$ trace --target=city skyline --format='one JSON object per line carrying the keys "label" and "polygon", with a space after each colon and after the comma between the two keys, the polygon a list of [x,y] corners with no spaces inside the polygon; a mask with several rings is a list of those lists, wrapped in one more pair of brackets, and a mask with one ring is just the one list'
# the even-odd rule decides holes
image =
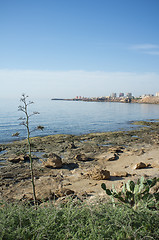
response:
{"label": "city skyline", "polygon": [[0,98],[18,98],[24,92],[33,98],[48,98],[57,97],[72,98],[77,95],[88,96],[102,96],[108,95],[112,92],[132,92],[135,96],[139,96],[143,94],[154,94],[158,91],[159,75],[159,35],[158,31],[159,19],[158,11],[159,5],[158,0],[122,1],[115,0],[111,1],[106,0],[70,1],[61,0],[57,1],[28,0],[27,2],[18,0],[12,1],[8,0],[0,3],[0,28],[1,32],[0,45],[0,75],[1,91]]}

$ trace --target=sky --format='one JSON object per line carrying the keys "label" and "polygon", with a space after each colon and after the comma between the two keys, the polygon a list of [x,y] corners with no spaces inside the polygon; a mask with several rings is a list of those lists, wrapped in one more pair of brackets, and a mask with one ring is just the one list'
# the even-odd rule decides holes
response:
{"label": "sky", "polygon": [[139,96],[145,94],[154,94],[159,91],[159,33],[158,29],[159,23],[159,0],[69,0],[0,0],[0,98],[20,98],[21,94],[25,93],[32,98],[72,98],[76,96],[94,97],[109,96],[112,92],[121,93],[132,92],[134,96]]}

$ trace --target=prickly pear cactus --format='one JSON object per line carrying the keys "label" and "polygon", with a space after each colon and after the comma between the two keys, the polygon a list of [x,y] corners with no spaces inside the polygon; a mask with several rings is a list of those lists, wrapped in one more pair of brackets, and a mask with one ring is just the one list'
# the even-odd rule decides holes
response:
{"label": "prickly pear cactus", "polygon": [[140,205],[145,205],[148,207],[154,207],[158,206],[156,205],[159,200],[159,193],[150,193],[150,189],[158,182],[159,182],[159,178],[148,179],[144,179],[142,176],[140,180],[139,178],[136,184],[135,182],[130,180],[125,184],[123,186],[121,191],[117,192],[115,188],[113,187],[111,190],[106,187],[105,183],[102,183],[101,186],[104,191],[105,189],[106,194],[110,196],[114,199],[115,198],[121,202],[124,203],[129,204],[131,207],[136,208]]}

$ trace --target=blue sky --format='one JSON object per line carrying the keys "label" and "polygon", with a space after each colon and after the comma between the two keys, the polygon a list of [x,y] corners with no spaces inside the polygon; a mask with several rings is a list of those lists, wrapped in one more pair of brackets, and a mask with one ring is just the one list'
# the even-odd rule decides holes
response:
{"label": "blue sky", "polygon": [[8,98],[10,97],[19,98],[24,91],[31,97],[41,98],[64,97],[73,97],[77,95],[88,96],[106,96],[113,92],[131,92],[135,95],[141,95],[147,93],[155,93],[159,91],[159,33],[158,29],[159,23],[159,0],[64,0],[29,0],[25,1],[17,0],[1,0],[0,5],[0,70],[1,98]]}

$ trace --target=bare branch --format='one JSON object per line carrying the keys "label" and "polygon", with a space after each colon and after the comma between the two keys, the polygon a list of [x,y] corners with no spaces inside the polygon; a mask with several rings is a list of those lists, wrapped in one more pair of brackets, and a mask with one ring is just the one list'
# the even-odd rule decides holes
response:
{"label": "bare branch", "polygon": [[22,106],[18,106],[18,111],[21,111],[25,113],[26,111],[24,107]]}
{"label": "bare branch", "polygon": [[23,125],[23,126],[27,127],[26,121],[25,123],[24,121],[22,122],[18,125]]}
{"label": "bare branch", "polygon": [[27,105],[34,104],[34,102],[33,101],[29,101],[27,104]]}
{"label": "bare branch", "polygon": [[41,114],[38,112],[33,112],[32,114],[28,115],[29,118],[34,115]]}

